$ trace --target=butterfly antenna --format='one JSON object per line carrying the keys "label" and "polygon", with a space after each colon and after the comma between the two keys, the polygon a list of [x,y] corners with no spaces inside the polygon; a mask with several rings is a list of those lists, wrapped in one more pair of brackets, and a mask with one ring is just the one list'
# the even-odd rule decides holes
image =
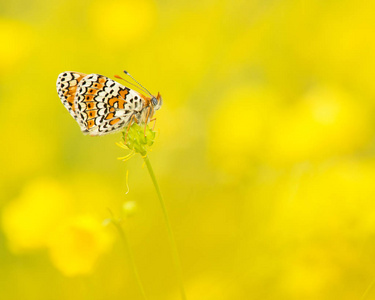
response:
{"label": "butterfly antenna", "polygon": [[141,87],[131,82],[126,80],[118,75],[114,75],[114,77],[119,79],[123,80],[129,84],[140,89],[145,92],[148,93],[148,91]]}
{"label": "butterfly antenna", "polygon": [[142,85],[130,74],[125,70],[123,72],[130,77],[140,86],[152,97],[154,96]]}

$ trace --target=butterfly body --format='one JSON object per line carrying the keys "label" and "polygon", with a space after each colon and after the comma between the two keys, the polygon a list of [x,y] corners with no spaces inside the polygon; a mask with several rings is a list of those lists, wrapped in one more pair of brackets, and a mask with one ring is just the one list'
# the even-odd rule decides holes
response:
{"label": "butterfly body", "polygon": [[155,111],[160,108],[162,101],[160,94],[156,97],[147,97],[112,80],[102,75],[94,74],[86,74],[75,72],[64,72],[59,75],[56,83],[58,94],[62,102],[69,112],[79,125],[83,133],[94,136],[98,136],[118,131],[134,122],[147,124],[152,118]]}

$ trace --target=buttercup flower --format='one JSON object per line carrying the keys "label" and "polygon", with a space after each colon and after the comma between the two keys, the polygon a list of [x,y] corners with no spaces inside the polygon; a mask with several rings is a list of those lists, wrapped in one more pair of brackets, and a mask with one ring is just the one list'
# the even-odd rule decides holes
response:
{"label": "buttercup flower", "polygon": [[10,248],[14,251],[21,251],[42,248],[47,245],[52,231],[56,228],[63,218],[67,215],[68,209],[68,204],[67,199],[71,199],[70,195],[62,185],[50,179],[38,179],[28,184],[17,198],[8,204],[2,212],[2,227],[7,237]]}
{"label": "buttercup flower", "polygon": [[71,276],[90,273],[93,269],[101,254],[107,251],[112,242],[112,237],[104,226],[103,227],[100,221],[90,215],[83,215],[67,221],[58,228],[52,238],[49,245],[49,251],[52,262],[64,275]]}
{"label": "buttercup flower", "polygon": [[123,132],[123,138],[124,144],[118,144],[120,147],[125,148],[132,150],[132,151],[128,156],[120,158],[121,159],[126,160],[136,153],[138,153],[144,156],[148,153],[149,147],[153,145],[156,136],[156,132],[151,129],[147,126],[145,131],[144,125],[138,125],[137,123],[133,123],[128,131],[126,128]]}

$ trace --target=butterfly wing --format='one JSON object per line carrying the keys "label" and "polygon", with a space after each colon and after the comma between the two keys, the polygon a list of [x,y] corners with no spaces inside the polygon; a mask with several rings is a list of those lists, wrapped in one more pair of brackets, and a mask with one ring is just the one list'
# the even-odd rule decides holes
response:
{"label": "butterfly wing", "polygon": [[64,72],[59,75],[56,84],[57,91],[60,98],[62,102],[69,112],[73,118],[77,120],[75,111],[76,109],[74,105],[74,101],[78,83],[84,78],[87,74],[76,72],[72,72]]}
{"label": "butterfly wing", "polygon": [[76,118],[83,132],[95,136],[102,135],[120,130],[129,123],[133,114],[136,117],[141,114],[144,104],[144,96],[135,91],[128,88],[104,76],[96,74],[89,74],[81,79],[78,84],[75,96],[74,103]]}

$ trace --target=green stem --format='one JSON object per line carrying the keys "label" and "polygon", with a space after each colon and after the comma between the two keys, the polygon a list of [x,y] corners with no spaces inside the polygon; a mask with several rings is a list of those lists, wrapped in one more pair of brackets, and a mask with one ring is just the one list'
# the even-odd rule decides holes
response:
{"label": "green stem", "polygon": [[168,234],[171,246],[173,258],[178,277],[179,286],[182,300],[187,300],[184,288],[183,283],[182,269],[178,252],[177,247],[174,236],[171,226],[166,207],[158,184],[154,173],[149,159],[147,155],[143,156],[144,160],[157,193],[162,209],[168,230]]}
{"label": "green stem", "polygon": [[143,299],[147,300],[148,299],[146,295],[142,284],[137,270],[133,256],[133,254],[130,247],[125,233],[121,225],[116,220],[112,220],[113,225],[114,224],[118,231],[124,243],[126,250],[128,256],[130,261],[131,265],[133,271],[138,285],[140,290],[143,297]]}
{"label": "green stem", "polygon": [[375,279],[374,279],[367,288],[362,297],[361,296],[361,300],[365,300],[373,287],[375,284]]}

